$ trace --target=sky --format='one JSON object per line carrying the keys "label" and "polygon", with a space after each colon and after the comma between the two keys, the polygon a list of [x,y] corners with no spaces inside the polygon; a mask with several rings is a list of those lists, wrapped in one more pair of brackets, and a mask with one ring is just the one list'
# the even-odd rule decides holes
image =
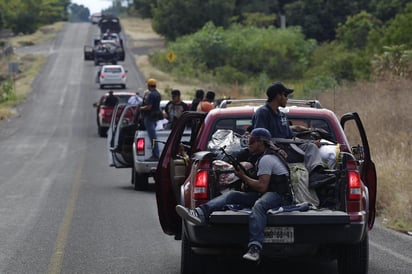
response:
{"label": "sky", "polygon": [[106,9],[112,5],[112,0],[71,0],[72,3],[76,3],[76,4],[85,6],[85,7],[89,8],[90,12],[90,14],[92,14],[96,12],[100,12],[102,9]]}

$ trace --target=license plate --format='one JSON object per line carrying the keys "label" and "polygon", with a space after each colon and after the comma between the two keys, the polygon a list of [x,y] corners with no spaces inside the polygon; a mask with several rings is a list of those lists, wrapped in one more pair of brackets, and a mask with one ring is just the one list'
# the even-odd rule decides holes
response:
{"label": "license plate", "polygon": [[294,241],[294,228],[292,227],[266,227],[264,231],[264,242],[267,243],[293,243]]}

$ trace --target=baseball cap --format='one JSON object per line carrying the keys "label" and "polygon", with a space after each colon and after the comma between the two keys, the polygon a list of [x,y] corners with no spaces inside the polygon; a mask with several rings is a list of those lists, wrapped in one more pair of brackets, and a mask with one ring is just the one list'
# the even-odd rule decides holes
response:
{"label": "baseball cap", "polygon": [[251,136],[258,137],[259,137],[259,139],[267,143],[270,143],[271,141],[271,134],[267,129],[263,128],[256,128],[251,131]]}
{"label": "baseball cap", "polygon": [[268,87],[266,93],[268,97],[268,101],[272,99],[278,94],[284,93],[288,95],[292,93],[295,90],[291,89],[290,89],[284,86],[283,83],[279,82],[274,82]]}
{"label": "baseball cap", "polygon": [[152,78],[151,78],[147,80],[147,85],[150,86],[156,86],[156,80]]}

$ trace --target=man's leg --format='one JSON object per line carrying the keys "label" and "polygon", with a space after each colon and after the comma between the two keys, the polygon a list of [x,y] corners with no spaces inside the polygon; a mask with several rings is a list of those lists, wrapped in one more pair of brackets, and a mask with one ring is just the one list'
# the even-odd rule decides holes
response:
{"label": "man's leg", "polygon": [[237,191],[230,191],[207,202],[194,209],[185,208],[184,206],[178,205],[176,207],[177,212],[183,219],[188,220],[196,224],[202,224],[208,221],[208,217],[213,211],[222,210],[225,205],[230,204],[239,204],[245,207],[252,207],[255,201],[259,198],[259,194],[254,192],[248,192],[248,193]]}
{"label": "man's leg", "polygon": [[156,158],[159,158],[159,150],[158,145],[156,141],[157,137],[156,134],[155,125],[156,127],[156,122],[154,122],[150,119],[151,118],[147,116],[144,118],[144,122],[146,129],[147,133],[152,143],[152,156]]}
{"label": "man's leg", "polygon": [[249,237],[248,252],[243,255],[243,258],[248,260],[255,261],[259,261],[260,257],[260,252],[263,246],[264,234],[264,229],[267,223],[267,211],[272,208],[280,206],[282,202],[282,198],[278,193],[274,192],[267,192],[256,201],[252,209],[252,212],[249,217]]}
{"label": "man's leg", "polygon": [[309,185],[311,188],[315,188],[333,181],[337,177],[332,174],[328,174],[324,173],[324,166],[321,157],[319,148],[313,143],[305,143],[298,146],[305,151],[304,159],[306,168],[309,172]]}

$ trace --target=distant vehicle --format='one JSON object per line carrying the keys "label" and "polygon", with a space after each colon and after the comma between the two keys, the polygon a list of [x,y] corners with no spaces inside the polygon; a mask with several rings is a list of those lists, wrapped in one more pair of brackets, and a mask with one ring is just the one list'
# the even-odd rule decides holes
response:
{"label": "distant vehicle", "polygon": [[[101,37],[100,39],[101,43],[110,42],[114,42],[115,44],[123,49],[123,41],[120,37],[119,34],[115,33],[104,33]],[[97,40],[96,38],[95,42]]]}
{"label": "distant vehicle", "polygon": [[125,53],[122,46],[122,42],[110,40],[105,40],[95,39],[94,46],[84,46],[84,60],[93,60],[96,67],[102,63],[106,63],[117,64],[118,61],[124,61],[125,57]]}
{"label": "distant vehicle", "polygon": [[126,88],[127,75],[127,71],[124,69],[122,65],[103,65],[98,75],[98,82],[100,86],[101,90],[102,89],[107,86],[119,86],[124,89]]}
{"label": "distant vehicle", "polygon": [[[96,109],[96,118],[98,133],[100,137],[106,137],[107,135],[107,131],[111,121],[113,112],[115,107],[111,106],[105,105],[105,101],[109,93],[105,93],[104,95],[100,97],[99,101],[94,103],[93,105]],[[135,93],[133,92],[123,92],[114,91],[113,93],[119,100],[118,104],[127,103],[127,102],[130,97],[135,95]]]}
{"label": "distant vehicle", "polygon": [[100,29],[101,34],[105,33],[108,31],[112,32],[113,33],[120,33],[121,31],[120,19],[117,17],[112,15],[104,14],[101,19],[98,23],[98,25]]}
{"label": "distant vehicle", "polygon": [[102,17],[102,14],[99,12],[95,13],[94,13],[90,16],[90,20],[92,24],[98,24]]}

